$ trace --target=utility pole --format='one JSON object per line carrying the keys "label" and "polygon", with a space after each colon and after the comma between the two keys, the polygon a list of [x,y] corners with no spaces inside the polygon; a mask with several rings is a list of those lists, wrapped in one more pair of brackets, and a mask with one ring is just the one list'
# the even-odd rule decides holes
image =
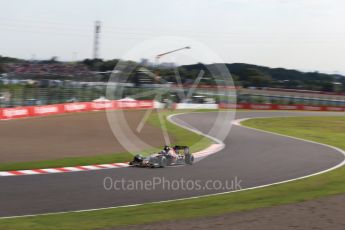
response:
{"label": "utility pole", "polygon": [[95,21],[94,39],[93,50],[93,59],[98,59],[99,57],[99,38],[101,27],[101,22],[99,21]]}

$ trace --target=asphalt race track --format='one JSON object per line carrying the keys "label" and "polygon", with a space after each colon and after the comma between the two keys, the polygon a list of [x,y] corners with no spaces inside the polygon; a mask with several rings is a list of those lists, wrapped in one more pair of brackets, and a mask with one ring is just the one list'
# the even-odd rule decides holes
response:
{"label": "asphalt race track", "polygon": [[[100,170],[95,171],[26,176],[0,177],[0,217],[68,211],[101,208],[182,198],[220,192],[225,190],[196,190],[180,189],[173,191],[164,190],[161,186],[149,191],[141,190],[130,191],[126,190],[104,190],[103,185],[104,177],[111,177],[114,181],[123,178],[127,180],[150,180],[154,177],[159,177],[168,180],[200,180],[200,183],[209,179],[224,181],[228,181],[236,177],[242,181],[241,186],[245,188],[277,182],[295,178],[318,172],[332,167],[343,161],[344,156],[333,149],[323,146],[276,135],[234,126],[230,134],[224,141],[226,147],[221,151],[191,166],[181,167],[171,167],[159,169],[128,168]],[[207,131],[215,119],[215,113],[193,113],[191,114],[178,115],[178,117],[201,131]],[[287,116],[344,115],[341,113],[294,112],[237,112],[237,118],[279,116]]]}

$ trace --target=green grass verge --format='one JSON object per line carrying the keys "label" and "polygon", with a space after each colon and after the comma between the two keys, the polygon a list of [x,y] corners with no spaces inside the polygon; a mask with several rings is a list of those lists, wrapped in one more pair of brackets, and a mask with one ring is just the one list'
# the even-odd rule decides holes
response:
{"label": "green grass verge", "polygon": [[345,116],[341,117],[333,117],[303,117],[267,118],[250,119],[242,122],[243,125],[255,128],[273,132],[292,136],[306,139],[327,144],[344,149],[345,149]]}
{"label": "green grass verge", "polygon": [[[165,125],[166,125],[165,128],[169,134],[169,135],[173,136],[174,140],[173,146],[174,145],[186,145],[190,146],[190,148],[191,152],[195,152],[204,149],[214,142],[213,141],[205,137],[195,133],[187,130],[170,122],[166,122]],[[163,129],[165,127],[161,127],[161,125],[159,121],[159,118],[157,113],[153,113],[150,117],[148,121],[150,124]],[[172,112],[164,111],[166,112],[161,112],[162,117],[166,120],[169,115],[176,114],[180,112]],[[199,110],[195,112],[204,112],[204,110]],[[191,112],[191,110],[186,110],[187,112]]]}
{"label": "green grass verge", "polygon": [[[110,153],[112,154],[97,155],[93,156],[77,157],[69,157],[61,159],[47,160],[42,161],[22,162],[4,163],[0,163],[0,171],[8,171],[15,170],[32,169],[49,168],[68,167],[84,165],[101,164],[108,163],[127,162],[133,159],[133,155],[129,153]],[[166,127],[170,136],[172,136],[175,141],[173,144],[188,145],[192,146],[191,151],[193,152],[198,151],[205,148],[213,142],[207,138],[194,133],[175,125],[169,122],[166,122]],[[161,128],[158,115],[156,112],[153,112],[147,120],[149,124]],[[156,151],[162,147],[158,145],[156,149],[151,149],[143,150],[143,152],[148,154]],[[174,114],[174,112],[163,111],[162,115],[165,120],[168,115]]]}
{"label": "green grass verge", "polygon": [[[252,209],[299,202],[335,194],[345,193],[345,185],[344,181],[345,167],[320,175],[301,180],[296,181],[264,188],[239,192],[180,201],[157,204],[148,204],[136,207],[118,208],[96,211],[77,213],[56,214],[40,216],[0,220],[0,229],[13,230],[11,229],[62,230],[79,229],[83,230],[98,229],[103,229],[136,223],[139,224],[176,219],[184,219],[197,217],[217,215],[229,212],[252,210]],[[256,119],[245,121],[244,124],[250,126],[289,135],[293,134],[299,137],[324,143],[331,144],[337,147],[345,149],[343,141],[344,139],[345,117],[340,117],[322,118],[316,117],[300,118],[274,118]],[[318,132],[321,128],[322,132]]]}

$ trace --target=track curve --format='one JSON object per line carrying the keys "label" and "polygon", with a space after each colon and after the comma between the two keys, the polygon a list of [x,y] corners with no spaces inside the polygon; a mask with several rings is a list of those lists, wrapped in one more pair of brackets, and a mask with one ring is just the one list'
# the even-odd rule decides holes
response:
{"label": "track curve", "polygon": [[[235,126],[224,141],[226,147],[218,153],[190,167],[172,167],[154,170],[137,168],[109,169],[105,170],[83,172],[15,177],[6,177],[0,178],[0,217],[37,214],[102,208],[175,199],[224,192],[217,190],[191,190],[181,189],[173,191],[166,191],[160,187],[153,190],[138,190],[132,191],[124,190],[116,191],[112,190],[108,191],[103,188],[104,178],[109,177],[115,180],[150,180],[158,176],[170,180],[198,180],[202,183],[208,180],[228,181],[236,177],[242,181],[241,188],[248,188],[287,180],[300,177],[318,172],[334,167],[344,160],[344,156],[335,150],[328,147],[259,131]],[[215,118],[215,113],[192,113],[180,115],[175,121],[181,120],[205,133],[212,125]],[[293,112],[238,112],[236,118],[288,116],[343,116],[343,113]]]}

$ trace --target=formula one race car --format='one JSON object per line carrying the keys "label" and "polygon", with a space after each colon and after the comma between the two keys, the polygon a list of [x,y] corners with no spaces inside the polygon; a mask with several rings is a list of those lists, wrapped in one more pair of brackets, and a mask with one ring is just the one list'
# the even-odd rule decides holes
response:
{"label": "formula one race car", "polygon": [[187,146],[175,146],[173,147],[165,146],[163,150],[158,153],[152,154],[149,156],[145,157],[139,154],[135,156],[133,160],[128,164],[130,165],[140,167],[148,167],[155,168],[160,167],[162,168],[166,166],[175,165],[180,165],[184,164],[189,165],[193,164],[194,160],[194,156],[189,152],[189,147]]}

